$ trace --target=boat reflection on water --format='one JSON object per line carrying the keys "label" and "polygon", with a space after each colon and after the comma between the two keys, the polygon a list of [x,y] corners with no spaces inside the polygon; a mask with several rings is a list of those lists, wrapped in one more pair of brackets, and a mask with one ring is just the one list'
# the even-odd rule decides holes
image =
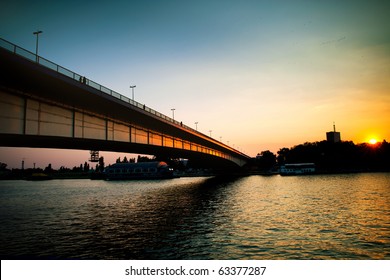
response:
{"label": "boat reflection on water", "polygon": [[105,179],[110,180],[129,180],[152,179],[170,179],[174,177],[173,173],[173,169],[168,166],[167,163],[160,161],[154,161],[152,162],[128,163],[117,163],[107,167],[104,171],[104,175]]}

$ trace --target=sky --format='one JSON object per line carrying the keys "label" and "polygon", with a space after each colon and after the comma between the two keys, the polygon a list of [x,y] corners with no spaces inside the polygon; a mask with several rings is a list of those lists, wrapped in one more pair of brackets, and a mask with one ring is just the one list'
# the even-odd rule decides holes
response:
{"label": "sky", "polygon": [[[177,0],[77,1],[37,1],[2,0],[0,4],[0,37],[34,52],[36,39],[32,32],[42,30],[39,40],[39,55],[131,98],[130,85],[135,85],[135,100],[169,116],[175,107],[175,119],[195,128],[196,121],[200,131],[224,142],[251,156],[267,149],[275,153],[281,148],[294,146],[306,142],[323,141],[335,122],[342,139],[358,143],[367,142],[372,138],[390,141],[390,16],[390,0],[339,0],[335,1],[281,0],[264,1],[260,0],[221,1],[213,0],[181,1]],[[88,159],[89,151],[65,151],[72,156],[69,160],[63,151],[0,148],[0,162],[6,162],[12,167],[19,167],[23,157],[31,166],[33,161],[44,167],[50,161],[54,167],[64,165],[74,166]],[[101,152],[111,159],[125,155]]]}

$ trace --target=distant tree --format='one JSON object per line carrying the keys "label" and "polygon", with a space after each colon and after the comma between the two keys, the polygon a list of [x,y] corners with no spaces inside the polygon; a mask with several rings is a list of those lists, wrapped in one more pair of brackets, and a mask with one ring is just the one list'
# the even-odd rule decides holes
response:
{"label": "distant tree", "polygon": [[7,164],[0,162],[0,170],[6,170]]}
{"label": "distant tree", "polygon": [[75,166],[73,167],[72,171],[75,172],[82,172],[82,168],[83,166],[81,163],[79,167]]}
{"label": "distant tree", "polygon": [[137,163],[138,162],[148,162],[152,161],[152,159],[146,156],[142,156],[138,155]]}
{"label": "distant tree", "polygon": [[116,163],[121,163],[121,160],[119,156],[118,159],[117,158]]}
{"label": "distant tree", "polygon": [[48,165],[44,170],[45,173],[51,173],[53,171],[51,163],[49,164]]}
{"label": "distant tree", "polygon": [[288,157],[290,150],[289,148],[284,148],[280,149],[277,153],[278,155],[277,157],[277,161],[279,165],[282,165],[287,162]]}
{"label": "distant tree", "polygon": [[100,157],[99,160],[99,167],[95,170],[102,172],[103,172],[104,168],[105,168],[104,157]]}
{"label": "distant tree", "polygon": [[122,162],[124,163],[128,163],[128,160],[126,156],[125,156]]}
{"label": "distant tree", "polygon": [[59,170],[59,172],[63,172],[62,173],[71,171],[71,169],[64,167],[66,166],[61,166]]}
{"label": "distant tree", "polygon": [[276,165],[276,155],[270,151],[268,150],[260,152],[256,158],[256,162],[259,169],[262,170],[269,170]]}
{"label": "distant tree", "polygon": [[86,162],[84,164],[83,170],[84,172],[88,172],[90,168],[89,164]]}

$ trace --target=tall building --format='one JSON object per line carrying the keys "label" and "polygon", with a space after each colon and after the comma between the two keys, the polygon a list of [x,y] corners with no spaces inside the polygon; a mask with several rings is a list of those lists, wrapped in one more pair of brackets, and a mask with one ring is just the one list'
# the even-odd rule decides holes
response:
{"label": "tall building", "polygon": [[335,123],[333,125],[334,130],[326,133],[326,137],[328,142],[330,142],[334,143],[339,142],[341,141],[341,137],[340,132],[336,132]]}

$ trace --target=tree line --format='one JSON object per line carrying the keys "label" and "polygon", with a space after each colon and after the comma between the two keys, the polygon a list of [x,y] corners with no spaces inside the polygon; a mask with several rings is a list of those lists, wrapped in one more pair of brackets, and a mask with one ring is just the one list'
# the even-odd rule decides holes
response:
{"label": "tree line", "polygon": [[314,142],[308,142],[289,148],[280,148],[276,155],[268,150],[259,153],[256,159],[255,164],[259,170],[268,170],[289,163],[314,163],[318,172],[353,172],[376,171],[390,171],[390,144],[385,141],[374,144],[363,143],[361,144],[355,144],[351,141],[342,141],[334,143],[326,141]]}

